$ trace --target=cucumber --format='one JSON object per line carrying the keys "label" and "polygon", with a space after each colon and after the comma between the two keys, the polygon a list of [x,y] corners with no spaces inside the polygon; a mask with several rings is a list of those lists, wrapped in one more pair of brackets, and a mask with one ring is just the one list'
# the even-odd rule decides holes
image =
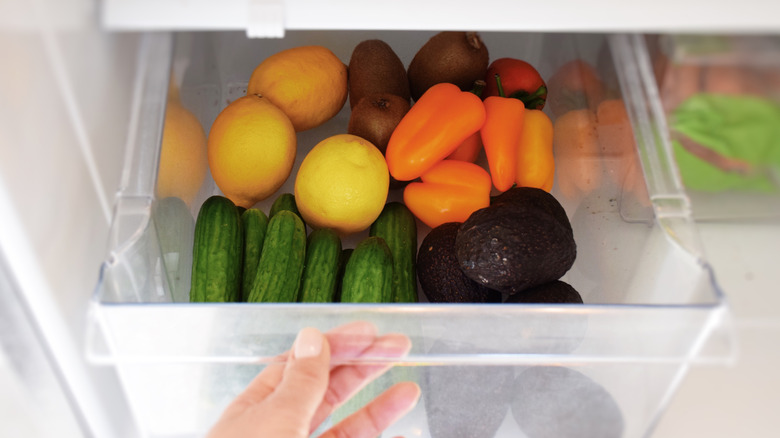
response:
{"label": "cucumber", "polygon": [[297,207],[294,195],[290,193],[283,193],[276,198],[269,211],[269,217],[273,217],[275,215],[280,211],[290,211],[296,214],[303,221],[305,226],[305,222]]}
{"label": "cucumber", "polygon": [[152,211],[152,216],[160,247],[162,259],[165,268],[168,284],[173,302],[188,302],[190,289],[195,221],[187,204],[181,199],[177,197],[167,197],[155,202]]}
{"label": "cucumber", "polygon": [[301,287],[298,296],[300,302],[333,302],[336,294],[337,278],[342,247],[340,237],[332,230],[323,228],[313,230],[309,235],[307,241],[305,265],[302,276]]}
{"label": "cucumber", "polygon": [[272,216],[269,221],[267,232],[254,282],[248,297],[248,302],[296,302],[298,290],[305,259],[306,245],[306,232],[302,221],[294,212],[283,210]]}
{"label": "cucumber", "polygon": [[341,302],[362,302],[369,303],[392,302],[393,257],[389,247],[383,238],[375,236],[370,236],[359,242],[346,263],[342,284]]}
{"label": "cucumber", "polygon": [[217,195],[209,198],[202,204],[196,221],[193,248],[193,262],[190,295],[190,302],[234,302],[240,298],[243,240],[240,215],[234,203],[227,198]]}
{"label": "cucumber", "polygon": [[337,276],[336,295],[334,298],[334,302],[340,302],[341,300],[342,288],[344,272],[346,264],[354,250],[353,248],[344,248],[341,252],[339,259],[339,264]]}
{"label": "cucumber", "polygon": [[269,220],[265,213],[255,208],[245,209],[241,216],[244,240],[243,255],[242,290],[242,302],[247,300],[253,284],[257,271],[262,249],[265,239]]}
{"label": "cucumber", "polygon": [[414,215],[402,202],[391,202],[386,204],[379,216],[370,227],[369,235],[381,237],[385,240],[392,253],[394,265],[393,284],[393,301],[405,303],[412,302],[418,302],[417,281],[415,266],[417,247],[417,226]]}

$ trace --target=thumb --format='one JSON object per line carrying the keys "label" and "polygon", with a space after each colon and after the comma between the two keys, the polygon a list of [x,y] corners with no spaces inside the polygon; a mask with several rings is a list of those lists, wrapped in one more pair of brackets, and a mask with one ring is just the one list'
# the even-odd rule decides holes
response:
{"label": "thumb", "polygon": [[271,396],[267,399],[268,403],[279,416],[286,421],[298,431],[302,431],[301,436],[308,436],[311,421],[324,396],[328,386],[330,370],[330,346],[325,336],[318,330],[314,328],[303,328],[296,338],[281,381]]}

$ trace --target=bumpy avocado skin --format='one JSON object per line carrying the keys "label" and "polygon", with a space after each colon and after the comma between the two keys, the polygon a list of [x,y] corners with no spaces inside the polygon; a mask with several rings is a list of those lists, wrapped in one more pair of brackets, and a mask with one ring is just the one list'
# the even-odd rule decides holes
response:
{"label": "bumpy avocado skin", "polygon": [[569,303],[572,304],[582,304],[583,300],[578,291],[569,284],[560,280],[556,280],[551,282],[540,285],[521,291],[514,291],[511,287],[509,290],[509,295],[505,301],[507,303],[540,303],[563,304]]}
{"label": "bumpy avocado skin", "polygon": [[497,204],[505,202],[515,203],[521,205],[531,206],[542,210],[553,216],[557,220],[566,228],[572,230],[571,224],[565,210],[555,197],[546,191],[538,188],[528,187],[514,187],[496,196],[491,199],[491,204]]}
{"label": "bumpy avocado skin", "polygon": [[461,225],[456,238],[456,254],[461,270],[470,278],[485,286],[504,292],[517,292],[558,279],[570,269],[576,259],[576,245],[570,225],[567,227],[546,211],[529,203],[513,201],[496,203],[475,212]]}
{"label": "bumpy avocado skin", "polygon": [[451,222],[433,228],[423,240],[417,255],[417,271],[420,284],[424,294],[430,302],[501,302],[501,296],[500,292],[485,287],[468,278],[460,269],[455,251],[455,240],[461,223]]}

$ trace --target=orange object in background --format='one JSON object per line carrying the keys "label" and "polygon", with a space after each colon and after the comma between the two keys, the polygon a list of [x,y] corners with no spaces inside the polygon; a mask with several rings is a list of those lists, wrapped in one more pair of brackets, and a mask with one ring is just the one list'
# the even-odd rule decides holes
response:
{"label": "orange object in background", "polygon": [[469,137],[451,154],[446,159],[452,160],[465,161],[474,163],[476,162],[483,147],[481,132],[477,131]]}
{"label": "orange object in background", "polygon": [[482,128],[486,116],[485,107],[479,97],[468,91],[462,91],[455,85],[448,83],[439,83],[429,88],[411,108],[397,126],[389,141],[385,155],[390,173],[397,180],[408,181],[419,177],[440,161],[452,154],[464,140]]}
{"label": "orange object in background", "polygon": [[557,182],[561,194],[568,199],[576,199],[580,194],[589,193],[601,185],[602,179],[601,151],[596,126],[596,116],[594,112],[586,109],[581,109],[568,112],[557,118],[554,124],[553,147],[556,166]]}
{"label": "orange object in background", "polygon": [[548,81],[548,90],[547,104],[554,116],[562,116],[566,111],[588,108],[594,111],[606,95],[606,88],[594,67],[581,59],[577,59],[566,63],[559,68]]}
{"label": "orange object in background", "polygon": [[517,186],[540,188],[550,193],[554,182],[555,168],[555,163],[553,151],[553,124],[549,117],[540,110],[527,110],[524,117],[522,131],[517,154],[516,179]]}
{"label": "orange object in background", "polygon": [[422,182],[412,182],[405,188],[403,196],[404,203],[417,218],[428,226],[432,228],[447,222],[464,222],[474,211],[488,206],[490,202],[491,178],[487,171],[478,165],[466,161],[448,160],[443,160],[421,176]]}

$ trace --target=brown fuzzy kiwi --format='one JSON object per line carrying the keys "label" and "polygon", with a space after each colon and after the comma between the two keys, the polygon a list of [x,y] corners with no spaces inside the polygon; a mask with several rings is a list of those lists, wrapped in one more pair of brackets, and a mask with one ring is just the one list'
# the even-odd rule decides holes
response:
{"label": "brown fuzzy kiwi", "polygon": [[[347,131],[350,134],[364,138],[376,146],[384,155],[390,138],[397,125],[410,108],[409,100],[390,93],[380,93],[365,96],[358,102],[352,110]],[[403,187],[409,182],[400,182],[391,177],[390,188],[394,189]]]}
{"label": "brown fuzzy kiwi", "polygon": [[489,55],[488,50],[481,38],[476,32],[456,32],[449,31],[436,34],[416,53],[408,68],[407,73],[412,98],[416,101],[425,91],[433,85],[443,82],[453,83],[465,91],[471,90],[475,81],[485,77],[489,62]]}
{"label": "brown fuzzy kiwi", "polygon": [[361,99],[369,94],[387,93],[394,94],[409,101],[410,97],[409,85],[404,64],[390,46],[382,40],[374,39],[362,41],[354,48],[351,57],[348,67],[349,75],[349,94],[350,108],[354,108]]}

